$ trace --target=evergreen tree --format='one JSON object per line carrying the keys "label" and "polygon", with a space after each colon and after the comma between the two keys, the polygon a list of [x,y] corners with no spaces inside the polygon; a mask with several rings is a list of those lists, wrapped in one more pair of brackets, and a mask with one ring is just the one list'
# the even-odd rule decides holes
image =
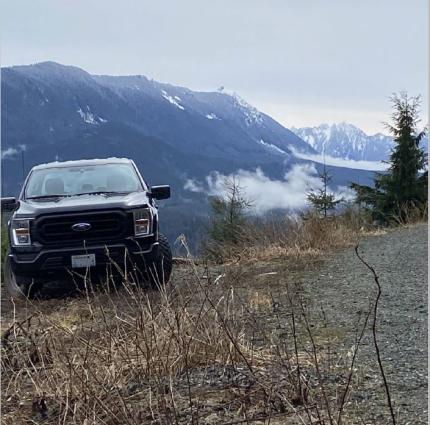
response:
{"label": "evergreen tree", "polygon": [[426,168],[427,160],[426,155],[419,145],[425,132],[417,132],[418,117],[420,104],[420,97],[410,97],[403,92],[398,95],[393,95],[391,99],[393,104],[392,124],[387,126],[394,139],[395,145],[392,151],[388,162],[390,166],[386,173],[377,173],[374,182],[374,187],[352,184],[351,187],[357,192],[357,202],[365,204],[371,211],[374,218],[386,223],[396,218],[403,220],[407,219],[408,211],[412,208],[423,208],[427,203],[427,184],[428,180]]}
{"label": "evergreen tree", "polygon": [[334,211],[336,207],[343,199],[341,198],[337,198],[335,194],[329,191],[328,185],[331,180],[331,177],[326,168],[325,160],[324,165],[323,172],[319,174],[319,176],[323,184],[322,188],[315,190],[310,191],[307,197],[308,203],[321,215],[326,218],[330,211]]}
{"label": "evergreen tree", "polygon": [[252,204],[242,196],[242,190],[235,178],[226,180],[225,185],[226,194],[223,196],[218,196],[210,198],[211,216],[210,226],[208,230],[209,239],[212,244],[221,245],[237,245],[242,242],[243,229],[246,222],[246,215],[247,211]]}

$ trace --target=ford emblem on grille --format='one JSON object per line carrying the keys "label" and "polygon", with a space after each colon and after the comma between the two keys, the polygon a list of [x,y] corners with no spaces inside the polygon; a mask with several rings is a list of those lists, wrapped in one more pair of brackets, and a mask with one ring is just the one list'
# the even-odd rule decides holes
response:
{"label": "ford emblem on grille", "polygon": [[72,231],[73,230],[79,232],[87,231],[91,228],[91,224],[89,223],[77,223],[71,226]]}

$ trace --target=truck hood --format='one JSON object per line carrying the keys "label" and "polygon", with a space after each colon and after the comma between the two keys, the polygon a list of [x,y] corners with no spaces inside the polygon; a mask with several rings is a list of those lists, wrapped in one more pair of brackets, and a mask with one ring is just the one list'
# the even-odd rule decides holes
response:
{"label": "truck hood", "polygon": [[108,209],[127,209],[147,206],[150,202],[146,192],[135,192],[127,195],[107,195],[99,194],[68,197],[51,200],[42,199],[36,200],[20,200],[20,205],[15,215],[19,217],[35,217],[46,214],[52,214],[70,212],[79,212],[94,211]]}

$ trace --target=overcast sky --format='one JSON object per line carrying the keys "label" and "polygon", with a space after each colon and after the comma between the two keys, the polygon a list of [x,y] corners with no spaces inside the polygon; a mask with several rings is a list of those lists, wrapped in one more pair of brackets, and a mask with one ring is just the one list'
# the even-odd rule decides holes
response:
{"label": "overcast sky", "polygon": [[269,114],[288,127],[310,126],[325,122],[348,121],[370,132],[384,131],[381,121],[387,121],[390,113],[389,95],[393,92],[406,89],[410,94],[424,96],[423,116],[427,117],[428,69],[428,0],[169,0],[1,0],[2,65],[26,64],[49,60],[81,67],[91,73],[106,74],[143,74],[154,79],[199,90],[215,90],[221,86],[236,92],[259,109]]}

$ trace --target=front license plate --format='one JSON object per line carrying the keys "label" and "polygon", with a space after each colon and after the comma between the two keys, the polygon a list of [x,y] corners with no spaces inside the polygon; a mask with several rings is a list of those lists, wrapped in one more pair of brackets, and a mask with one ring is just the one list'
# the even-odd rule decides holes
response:
{"label": "front license plate", "polygon": [[96,265],[95,254],[86,254],[84,255],[79,255],[71,256],[72,269],[73,268],[84,268],[91,267]]}

